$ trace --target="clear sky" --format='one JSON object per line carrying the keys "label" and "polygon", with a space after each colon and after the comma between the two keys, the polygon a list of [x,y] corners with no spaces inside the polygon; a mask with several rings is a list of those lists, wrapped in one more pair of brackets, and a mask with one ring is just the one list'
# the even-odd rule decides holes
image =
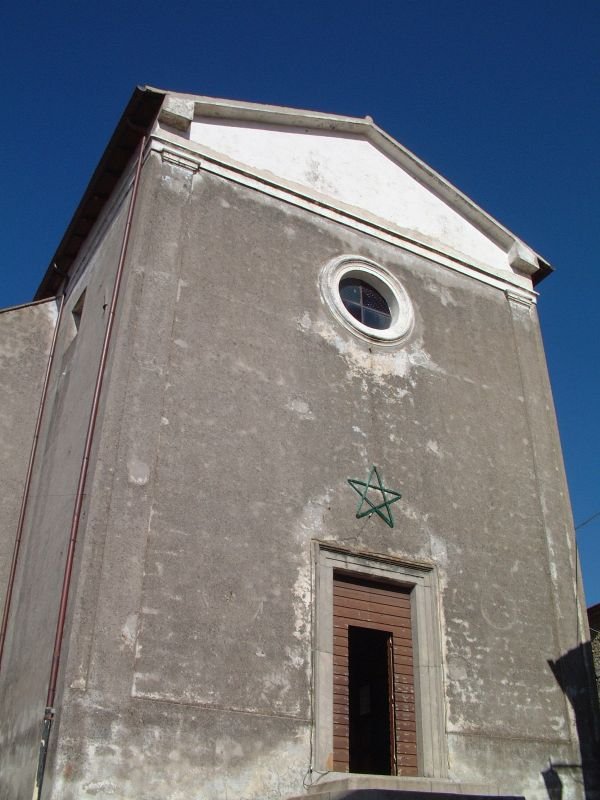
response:
{"label": "clear sky", "polygon": [[[25,302],[32,297],[135,84],[222,97],[294,106],[358,116],[368,115],[536,249],[556,267],[556,273],[541,284],[539,306],[576,524],[600,511],[600,375],[600,266],[600,2],[596,0],[398,0],[359,1],[219,0],[209,2],[104,0],[40,3],[26,1],[4,5],[0,35],[0,61],[3,77],[0,241],[3,249],[0,307]],[[600,602],[600,515],[577,532],[588,604]]]}

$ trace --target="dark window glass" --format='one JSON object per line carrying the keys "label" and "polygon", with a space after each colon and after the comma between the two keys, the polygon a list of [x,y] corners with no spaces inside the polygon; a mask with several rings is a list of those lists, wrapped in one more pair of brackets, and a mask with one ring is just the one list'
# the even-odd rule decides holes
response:
{"label": "dark window glass", "polygon": [[339,293],[344,305],[353,317],[363,324],[371,328],[382,330],[390,327],[392,321],[389,306],[384,297],[373,287],[364,281],[353,277],[341,279],[339,286]]}

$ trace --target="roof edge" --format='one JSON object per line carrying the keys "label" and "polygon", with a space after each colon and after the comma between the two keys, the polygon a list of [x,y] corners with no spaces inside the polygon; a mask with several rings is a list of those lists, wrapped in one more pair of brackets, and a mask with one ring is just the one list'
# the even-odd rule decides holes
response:
{"label": "roof edge", "polygon": [[166,92],[145,86],[136,86],[107,145],[66,230],[53,256],[34,297],[34,301],[46,299],[57,294],[66,274],[77,255],[81,246],[100,214],[136,150],[143,136],[149,132],[156,118]]}

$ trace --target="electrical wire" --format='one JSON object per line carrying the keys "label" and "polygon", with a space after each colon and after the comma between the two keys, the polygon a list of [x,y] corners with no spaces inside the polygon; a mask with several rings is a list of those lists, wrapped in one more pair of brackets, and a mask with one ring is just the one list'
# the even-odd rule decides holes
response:
{"label": "electrical wire", "polygon": [[599,517],[600,517],[600,510],[579,524],[575,526],[575,531],[576,531],[582,528],[595,519]]}

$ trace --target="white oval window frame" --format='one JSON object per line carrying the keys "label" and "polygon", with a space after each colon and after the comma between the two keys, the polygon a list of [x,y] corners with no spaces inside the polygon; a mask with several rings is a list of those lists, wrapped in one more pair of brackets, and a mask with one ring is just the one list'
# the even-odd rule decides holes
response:
{"label": "white oval window frame", "polygon": [[[320,274],[320,286],[322,298],[336,319],[347,329],[364,340],[390,346],[399,343],[408,337],[412,331],[414,323],[413,307],[406,291],[400,282],[388,270],[377,263],[359,256],[347,255],[335,259],[327,264]],[[369,284],[383,296],[389,307],[392,321],[390,327],[385,329],[376,329],[365,325],[352,316],[344,304],[339,292],[339,284],[343,278],[357,278]]]}

